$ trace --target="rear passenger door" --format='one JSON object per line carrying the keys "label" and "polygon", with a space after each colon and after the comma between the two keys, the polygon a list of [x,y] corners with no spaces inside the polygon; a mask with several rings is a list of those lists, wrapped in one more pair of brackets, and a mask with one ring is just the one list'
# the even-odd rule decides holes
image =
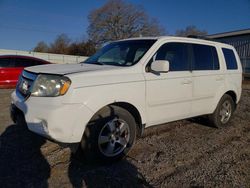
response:
{"label": "rear passenger door", "polygon": [[192,44],[192,70],[193,90],[192,113],[193,116],[205,114],[212,113],[214,109],[212,109],[214,100],[217,92],[224,86],[224,76],[220,67],[218,55],[216,47],[207,45],[199,44]]}
{"label": "rear passenger door", "polygon": [[169,60],[169,72],[163,73],[158,74],[147,70],[145,74],[146,84],[146,98],[147,108],[148,126],[167,122],[172,121],[189,117],[191,109],[192,95],[192,81],[190,69],[190,62],[188,53],[189,49],[189,44],[183,43],[174,42],[170,42],[162,45],[153,56],[147,66],[148,69],[151,63],[155,60]]}

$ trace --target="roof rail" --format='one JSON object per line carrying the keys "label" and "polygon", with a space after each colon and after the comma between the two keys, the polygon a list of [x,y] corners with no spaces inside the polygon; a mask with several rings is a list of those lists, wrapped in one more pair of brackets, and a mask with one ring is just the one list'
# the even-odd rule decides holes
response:
{"label": "roof rail", "polygon": [[200,39],[207,40],[211,41],[218,42],[218,40],[210,38],[206,36],[193,35],[189,35],[186,37],[191,38]]}

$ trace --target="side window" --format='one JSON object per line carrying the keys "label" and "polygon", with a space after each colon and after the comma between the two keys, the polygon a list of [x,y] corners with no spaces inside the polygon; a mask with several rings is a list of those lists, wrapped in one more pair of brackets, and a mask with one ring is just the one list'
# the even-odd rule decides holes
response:
{"label": "side window", "polygon": [[235,56],[233,50],[224,48],[222,48],[223,53],[225,58],[227,69],[232,70],[232,69],[236,69],[238,68],[237,65],[236,57]]}
{"label": "side window", "polygon": [[10,62],[10,58],[1,58],[0,61],[0,67],[9,67]]}
{"label": "side window", "polygon": [[18,67],[26,67],[33,66],[37,65],[37,62],[31,59],[17,58],[15,60],[15,66]]}
{"label": "side window", "polygon": [[215,47],[209,46],[207,45],[193,44],[193,56],[194,56],[192,68],[194,70],[218,70],[219,68],[219,64],[218,55]]}
{"label": "side window", "polygon": [[43,62],[38,60],[33,60],[32,63],[33,61],[33,65],[32,66],[40,65],[44,65],[47,64]]}
{"label": "side window", "polygon": [[16,58],[15,61],[15,67],[26,67],[25,64],[25,59],[20,58]]}
{"label": "side window", "polygon": [[154,56],[154,60],[168,60],[169,62],[169,70],[172,71],[184,71],[189,70],[188,51],[188,44],[182,43],[167,43],[160,47],[160,48]]}
{"label": "side window", "polygon": [[10,58],[0,58],[0,67],[6,68],[10,67],[14,67],[13,60]]}

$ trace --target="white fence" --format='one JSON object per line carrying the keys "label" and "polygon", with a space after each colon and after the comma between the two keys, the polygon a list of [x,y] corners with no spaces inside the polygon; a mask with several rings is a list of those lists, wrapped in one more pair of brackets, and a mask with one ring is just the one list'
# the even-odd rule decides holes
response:
{"label": "white fence", "polygon": [[84,56],[79,56],[67,55],[61,54],[43,53],[30,51],[26,51],[12,50],[0,49],[0,55],[21,55],[34,57],[48,61],[54,63],[65,64],[74,63],[78,63],[83,61],[88,57]]}

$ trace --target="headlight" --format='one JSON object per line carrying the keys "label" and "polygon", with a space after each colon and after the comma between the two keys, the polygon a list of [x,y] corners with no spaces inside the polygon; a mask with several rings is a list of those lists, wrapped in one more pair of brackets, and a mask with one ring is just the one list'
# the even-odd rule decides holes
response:
{"label": "headlight", "polygon": [[40,74],[36,79],[32,88],[31,93],[32,96],[43,97],[54,97],[63,95],[67,92],[69,88],[71,83],[70,79],[64,76]]}

